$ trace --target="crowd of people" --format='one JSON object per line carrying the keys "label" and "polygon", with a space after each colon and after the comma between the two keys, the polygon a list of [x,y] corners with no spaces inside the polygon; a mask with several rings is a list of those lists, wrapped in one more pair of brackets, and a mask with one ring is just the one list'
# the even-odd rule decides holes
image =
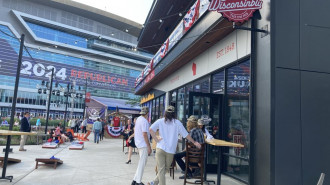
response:
{"label": "crowd of people", "polygon": [[[148,158],[152,151],[150,142],[150,138],[153,138],[154,142],[156,142],[156,149],[155,154],[158,173],[155,178],[148,182],[148,185],[166,185],[165,176],[166,171],[169,169],[174,158],[184,172],[185,170],[185,164],[182,159],[186,154],[185,150],[181,152],[177,153],[178,138],[181,136],[186,139],[198,148],[201,148],[201,146],[205,141],[204,137],[209,139],[213,138],[205,128],[203,120],[198,120],[194,116],[190,116],[187,123],[187,130],[179,120],[175,118],[175,109],[173,106],[169,106],[165,111],[164,118],[160,118],[151,125],[149,124],[148,119],[149,111],[148,107],[142,107],[140,114],[140,116],[134,119],[134,123],[129,122],[126,126],[123,134],[127,141],[127,145],[129,148],[127,164],[131,163],[131,156],[133,147],[137,148],[139,152],[139,159],[138,166],[132,181],[131,185],[145,185],[142,181],[145,166],[146,166]],[[198,170],[192,171],[188,168],[187,176],[186,178],[190,178],[201,173]],[[184,178],[184,174],[180,179]]]}
{"label": "crowd of people", "polygon": [[[205,142],[205,138],[209,139],[213,138],[205,128],[204,121],[193,116],[190,116],[187,121],[187,128],[185,128],[179,120],[175,118],[175,108],[172,106],[168,106],[165,111],[164,117],[157,120],[151,125],[148,121],[149,111],[148,107],[142,107],[141,109],[140,116],[135,118],[133,122],[129,119],[122,134],[126,140],[126,144],[128,147],[128,156],[126,164],[130,164],[133,148],[137,148],[139,153],[139,159],[137,168],[131,184],[134,185],[143,185],[142,180],[144,169],[147,163],[148,157],[152,153],[151,144],[151,137],[156,144],[155,154],[158,172],[156,177],[147,183],[150,185],[165,185],[165,173],[170,167],[174,159],[182,170],[185,171],[185,164],[182,158],[186,155],[186,151],[177,152],[178,137],[180,136],[186,139],[198,148]],[[50,133],[51,138],[56,139],[60,139],[64,142],[73,140],[73,136],[71,132],[66,132],[65,127],[60,122],[56,128],[51,130]],[[106,120],[98,118],[93,124],[92,131],[94,134],[94,143],[99,143],[104,137],[104,130],[106,126]],[[80,128],[82,133],[86,133],[87,120],[78,120],[72,119],[68,122],[68,126],[75,132],[79,132]],[[25,132],[31,132],[31,125],[29,121],[30,114],[27,111],[21,121],[20,131]],[[21,138],[19,151],[27,151],[24,148],[27,136],[22,134]],[[187,174],[186,178],[190,178],[196,175],[199,175],[200,171],[193,171],[188,168]],[[180,179],[185,178],[184,174]]]}

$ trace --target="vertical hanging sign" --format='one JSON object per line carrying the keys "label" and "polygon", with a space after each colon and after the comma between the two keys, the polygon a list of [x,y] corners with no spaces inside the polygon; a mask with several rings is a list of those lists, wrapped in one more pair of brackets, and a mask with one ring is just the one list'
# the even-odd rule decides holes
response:
{"label": "vertical hanging sign", "polygon": [[209,11],[217,11],[217,12],[222,14],[222,16],[227,18],[229,21],[236,22],[243,22],[248,20],[252,17],[254,12],[257,10],[262,8],[262,5],[263,1],[261,0],[212,0],[208,8]]}
{"label": "vertical hanging sign", "polygon": [[91,98],[91,93],[89,92],[87,92],[85,96],[85,102],[88,103],[90,102]]}

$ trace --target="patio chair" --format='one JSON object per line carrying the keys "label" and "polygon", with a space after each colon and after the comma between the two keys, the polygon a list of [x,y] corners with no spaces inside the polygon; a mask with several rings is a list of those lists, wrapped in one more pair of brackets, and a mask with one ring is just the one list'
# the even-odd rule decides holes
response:
{"label": "patio chair", "polygon": [[88,136],[90,135],[91,131],[90,130],[85,134],[79,134],[77,139],[80,141],[89,141]]}
{"label": "patio chair", "polygon": [[200,179],[200,182],[198,184],[204,185],[203,184],[203,179],[204,173],[203,175],[204,169],[204,159],[205,143],[201,145],[201,148],[199,149],[193,144],[186,141],[186,153],[185,162],[186,166],[185,173],[184,185],[186,185],[186,183],[191,184],[197,184],[197,182],[198,181],[193,182],[187,181],[187,174],[188,168],[193,169],[199,169],[200,173],[200,175],[192,177],[195,179]]}

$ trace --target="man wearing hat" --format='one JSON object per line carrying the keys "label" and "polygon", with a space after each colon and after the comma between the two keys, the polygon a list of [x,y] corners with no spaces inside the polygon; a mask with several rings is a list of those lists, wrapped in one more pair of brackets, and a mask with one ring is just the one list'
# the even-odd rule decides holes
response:
{"label": "man wearing hat", "polygon": [[[165,173],[169,168],[173,160],[174,155],[176,151],[178,140],[178,136],[179,134],[183,137],[187,139],[191,142],[197,147],[199,148],[201,147],[200,143],[196,142],[188,133],[187,131],[179,120],[175,119],[175,110],[173,106],[166,107],[166,109],[164,118],[159,119],[151,126],[149,130],[153,138],[157,142],[156,151],[156,161],[157,165],[158,173],[156,177],[153,181],[149,182],[148,185],[166,185],[165,177]],[[156,136],[156,131],[159,130],[159,137]]]}
{"label": "man wearing hat", "polygon": [[209,139],[214,139],[214,138],[205,127],[204,121],[202,119],[198,119],[198,126],[202,131],[208,140]]}
{"label": "man wearing hat", "polygon": [[[189,117],[187,121],[187,129],[189,133],[190,136],[196,141],[201,144],[202,144],[205,142],[204,137],[204,135],[202,131],[198,126],[198,122],[196,117],[192,115],[192,116]],[[185,150],[181,152],[175,154],[174,157],[177,163],[180,167],[182,171],[185,171],[185,162],[181,159],[186,156],[186,152]],[[193,175],[190,169],[188,168],[187,174],[187,178],[191,178]],[[178,178],[183,179],[184,179],[185,176],[184,175]]]}
{"label": "man wearing hat", "polygon": [[134,132],[135,144],[139,151],[139,154],[140,158],[136,172],[132,182],[131,185],[145,185],[141,182],[145,166],[147,162],[148,154],[149,156],[151,152],[151,148],[149,140],[150,136],[148,119],[148,115],[149,111],[148,107],[142,107],[141,110],[140,115],[142,115],[137,118],[135,125]]}

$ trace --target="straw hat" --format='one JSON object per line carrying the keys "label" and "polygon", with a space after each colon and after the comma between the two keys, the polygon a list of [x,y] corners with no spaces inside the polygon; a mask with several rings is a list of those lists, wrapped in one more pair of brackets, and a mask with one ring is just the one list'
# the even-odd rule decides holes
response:
{"label": "straw hat", "polygon": [[148,112],[149,114],[149,108],[147,107],[142,107],[141,110],[140,114],[143,115],[147,114]]}
{"label": "straw hat", "polygon": [[197,118],[196,117],[192,115],[193,116],[191,116],[187,119],[188,121],[197,123]]}
{"label": "straw hat", "polygon": [[204,125],[204,123],[202,119],[198,119],[198,125]]}
{"label": "straw hat", "polygon": [[166,112],[170,113],[174,113],[175,112],[175,108],[173,106],[169,106],[166,108]]}

